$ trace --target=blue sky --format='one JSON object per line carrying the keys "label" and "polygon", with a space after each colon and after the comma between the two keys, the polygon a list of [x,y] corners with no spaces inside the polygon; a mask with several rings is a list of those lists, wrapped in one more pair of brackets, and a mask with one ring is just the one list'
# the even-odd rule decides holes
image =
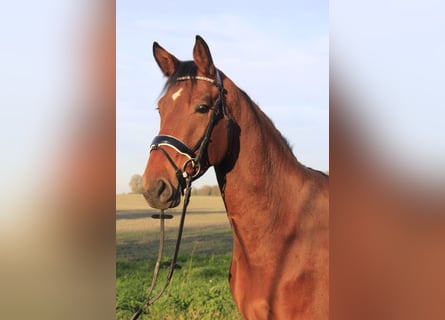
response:
{"label": "blue sky", "polygon": [[[195,34],[201,35],[209,45],[215,65],[222,70],[262,108],[289,141],[297,157],[303,164],[322,170],[329,170],[328,70],[329,50],[328,1],[285,1],[263,2],[253,5],[238,1],[226,1],[220,5],[206,1],[172,1],[160,3],[143,1],[117,1],[117,36],[116,40],[117,86],[116,126],[117,132],[117,153],[116,192],[129,192],[128,183],[132,175],[143,173],[149,154],[149,145],[159,128],[159,117],[155,107],[165,80],[152,56],[152,44],[155,40],[181,60],[191,60]],[[216,184],[213,168],[194,185]]]}

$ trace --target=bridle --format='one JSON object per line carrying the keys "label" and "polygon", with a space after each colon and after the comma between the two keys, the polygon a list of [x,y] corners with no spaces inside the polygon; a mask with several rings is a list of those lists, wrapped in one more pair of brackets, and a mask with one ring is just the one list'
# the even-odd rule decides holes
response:
{"label": "bridle", "polygon": [[[207,81],[215,85],[218,89],[218,97],[214,107],[212,116],[207,126],[203,136],[197,142],[194,147],[190,148],[178,138],[168,135],[159,135],[154,138],[150,147],[150,152],[157,150],[162,152],[174,169],[178,180],[178,188],[184,196],[183,206],[174,255],[171,263],[169,272],[165,283],[159,293],[151,297],[157,280],[164,248],[164,220],[173,217],[165,214],[163,209],[160,213],[152,216],[152,217],[160,220],[160,241],[157,259],[150,288],[146,300],[139,310],[133,314],[131,320],[136,320],[142,313],[145,308],[151,305],[159,299],[168,286],[173,276],[179,251],[187,207],[191,196],[191,182],[199,176],[203,167],[202,165],[203,157],[207,149],[214,128],[220,119],[224,118],[228,121],[230,120],[227,114],[225,102],[225,91],[219,71],[215,69],[216,71],[216,80],[207,77],[197,76],[186,76],[178,77],[175,81],[198,80]],[[182,168],[178,167],[169,154],[165,149],[165,147],[171,148],[176,152],[184,155],[187,159],[182,166]],[[187,170],[188,165],[191,165],[192,171],[191,175]]]}
{"label": "bridle", "polygon": [[[189,147],[179,139],[173,136],[167,135],[159,135],[154,138],[150,147],[150,151],[158,150],[162,152],[174,169],[178,180],[178,187],[182,192],[186,186],[186,179],[190,176],[194,179],[198,177],[201,173],[203,157],[210,141],[210,137],[215,126],[223,116],[227,119],[228,118],[225,106],[225,98],[224,96],[225,90],[223,86],[221,76],[218,70],[216,70],[216,80],[207,77],[197,76],[186,76],[178,77],[175,81],[198,80],[206,81],[215,85],[218,89],[218,97],[214,107],[212,116],[205,130],[204,134],[192,148]],[[188,158],[181,167],[178,167],[165,149],[166,146],[172,149],[176,152]],[[191,174],[187,173],[187,168],[190,164],[193,173]]]}

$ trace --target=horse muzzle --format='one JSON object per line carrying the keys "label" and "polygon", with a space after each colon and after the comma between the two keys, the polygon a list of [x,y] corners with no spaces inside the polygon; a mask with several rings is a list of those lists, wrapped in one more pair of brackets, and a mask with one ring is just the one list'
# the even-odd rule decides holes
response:
{"label": "horse muzzle", "polygon": [[160,178],[151,183],[146,190],[144,190],[143,194],[146,200],[150,206],[156,209],[164,209],[173,208],[179,205],[181,198],[181,186],[174,187],[171,183],[164,179]]}

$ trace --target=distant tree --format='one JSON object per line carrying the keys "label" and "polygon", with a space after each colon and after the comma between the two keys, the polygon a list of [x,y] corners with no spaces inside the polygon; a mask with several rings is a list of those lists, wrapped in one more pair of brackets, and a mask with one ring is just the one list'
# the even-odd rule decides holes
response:
{"label": "distant tree", "polygon": [[215,185],[210,188],[212,188],[211,195],[214,196],[219,196],[221,195],[220,190],[218,185]]}
{"label": "distant tree", "polygon": [[198,195],[207,196],[211,195],[211,187],[207,185],[204,186],[198,190]]}
{"label": "distant tree", "polygon": [[192,195],[207,196],[218,196],[220,195],[220,191],[218,186],[216,185],[213,186],[205,185],[200,188],[194,188],[192,191]]}
{"label": "distant tree", "polygon": [[142,193],[142,176],[137,174],[134,174],[131,178],[129,184],[132,193]]}

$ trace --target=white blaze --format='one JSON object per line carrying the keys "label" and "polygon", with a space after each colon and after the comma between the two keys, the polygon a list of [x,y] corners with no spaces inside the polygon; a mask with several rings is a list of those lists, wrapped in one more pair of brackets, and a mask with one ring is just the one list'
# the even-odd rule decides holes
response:
{"label": "white blaze", "polygon": [[178,90],[174,93],[173,92],[172,99],[175,100],[181,95],[181,90],[182,92],[183,88],[181,88]]}

